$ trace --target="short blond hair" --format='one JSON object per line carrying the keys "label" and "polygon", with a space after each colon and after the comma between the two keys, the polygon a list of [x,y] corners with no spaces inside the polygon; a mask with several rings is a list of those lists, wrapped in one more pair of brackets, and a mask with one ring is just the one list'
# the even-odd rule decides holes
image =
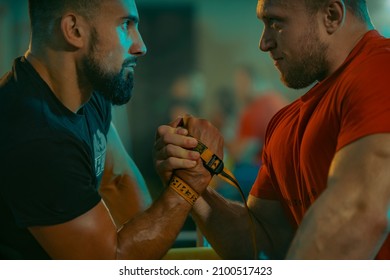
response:
{"label": "short blond hair", "polygon": [[[363,21],[367,22],[370,21],[369,17],[368,8],[367,10],[366,0],[342,0],[344,3],[347,9],[358,18]],[[322,8],[326,6],[328,2],[328,0],[304,0],[306,7],[311,11],[317,11]]]}

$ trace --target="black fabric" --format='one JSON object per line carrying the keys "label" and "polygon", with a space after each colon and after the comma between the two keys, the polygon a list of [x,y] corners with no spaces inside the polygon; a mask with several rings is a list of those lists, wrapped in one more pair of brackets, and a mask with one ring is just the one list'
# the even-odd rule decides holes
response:
{"label": "black fabric", "polygon": [[95,92],[89,101],[76,114],[67,109],[55,96],[47,85],[24,57],[15,60],[13,69],[0,80],[0,211],[0,259],[44,259],[49,257],[31,235],[26,227],[59,224],[70,220],[88,211],[101,200],[97,190],[103,172],[106,147],[106,137],[111,121],[111,104]]}

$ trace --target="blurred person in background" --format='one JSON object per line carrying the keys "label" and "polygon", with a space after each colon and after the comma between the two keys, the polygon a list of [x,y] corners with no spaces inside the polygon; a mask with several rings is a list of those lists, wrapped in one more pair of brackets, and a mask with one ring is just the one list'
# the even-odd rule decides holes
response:
{"label": "blurred person in background", "polygon": [[[256,75],[254,69],[250,66],[246,64],[237,65],[233,72],[233,87],[223,87],[216,93],[209,119],[211,123],[219,129],[224,137],[225,147],[224,158],[225,165],[232,171],[240,185],[245,195],[248,195],[251,188],[257,176],[258,170],[261,164],[261,151],[265,138],[266,130],[268,123],[275,114],[289,102],[278,92],[274,90],[258,90],[256,84]],[[212,184],[220,194],[229,199],[242,201],[240,194],[225,182],[218,180],[214,180]]]}
{"label": "blurred person in background", "polygon": [[[272,117],[282,108],[289,103],[281,94],[274,90],[265,90],[261,91],[257,89],[255,84],[256,76],[254,69],[248,65],[240,65],[234,70],[233,83],[236,111],[235,119],[237,120],[234,131],[230,138],[225,138],[225,142],[228,156],[232,158],[234,165],[232,170],[240,184],[245,194],[248,195],[251,187],[255,181],[261,162],[261,153],[263,145],[265,142],[265,137],[267,126]],[[236,191],[236,199],[241,200]],[[230,192],[231,187],[225,190]]]}
{"label": "blurred person in background", "polygon": [[196,89],[194,86],[194,82],[195,74],[190,73],[177,76],[173,81],[170,89],[169,98],[164,97],[165,103],[167,99],[169,104],[166,104],[166,108],[168,108],[169,116],[169,121],[185,114],[199,115],[200,109],[200,101],[196,94]]}

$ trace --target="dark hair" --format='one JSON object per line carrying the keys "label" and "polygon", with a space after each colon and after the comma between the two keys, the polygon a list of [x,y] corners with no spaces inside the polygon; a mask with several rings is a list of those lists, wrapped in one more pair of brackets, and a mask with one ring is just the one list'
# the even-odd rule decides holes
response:
{"label": "dark hair", "polygon": [[[363,21],[369,21],[369,16],[366,3],[366,0],[344,0],[344,3],[347,9],[352,12],[355,16]],[[310,10],[314,11],[318,11],[318,10],[326,5],[328,1],[326,0],[305,0],[305,4]]]}
{"label": "dark hair", "polygon": [[29,0],[29,13],[32,33],[36,36],[44,36],[45,33],[47,36],[52,28],[53,22],[60,20],[63,13],[70,10],[78,13],[83,16],[87,18],[91,18],[101,2],[101,0]]}

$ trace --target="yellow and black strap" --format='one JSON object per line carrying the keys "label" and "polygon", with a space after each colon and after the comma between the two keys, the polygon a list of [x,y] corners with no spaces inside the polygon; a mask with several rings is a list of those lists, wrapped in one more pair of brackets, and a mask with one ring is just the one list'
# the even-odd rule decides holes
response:
{"label": "yellow and black strap", "polygon": [[169,186],[171,188],[174,190],[181,196],[190,204],[193,206],[195,202],[199,196],[197,192],[193,189],[185,182],[179,177],[174,174],[173,174],[170,181]]}

